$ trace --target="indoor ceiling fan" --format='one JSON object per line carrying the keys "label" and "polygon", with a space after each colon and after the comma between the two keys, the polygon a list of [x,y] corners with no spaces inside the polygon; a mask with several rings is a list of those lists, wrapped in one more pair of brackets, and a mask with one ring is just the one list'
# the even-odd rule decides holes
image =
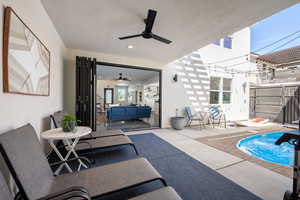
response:
{"label": "indoor ceiling fan", "polygon": [[122,73],[119,73],[119,77],[115,80],[120,81],[131,81],[129,78],[123,77]]}
{"label": "indoor ceiling fan", "polygon": [[146,19],[144,19],[145,24],[145,30],[140,34],[132,35],[123,37],[119,37],[120,40],[128,39],[138,37],[142,37],[146,39],[150,39],[151,38],[167,44],[170,44],[172,41],[169,40],[152,33],[152,30],[155,19],[157,12],[157,11],[149,9],[148,11],[148,15]]}

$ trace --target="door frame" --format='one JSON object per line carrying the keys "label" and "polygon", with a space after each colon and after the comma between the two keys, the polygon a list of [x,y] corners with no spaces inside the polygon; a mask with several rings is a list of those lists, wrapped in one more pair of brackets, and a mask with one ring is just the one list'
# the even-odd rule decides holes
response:
{"label": "door frame", "polygon": [[114,88],[104,88],[104,104],[108,103],[106,101],[106,91],[110,91],[108,90],[112,91],[112,103],[110,104],[114,104]]}
{"label": "door frame", "polygon": [[[150,71],[154,71],[159,73],[159,128],[163,127],[162,126],[162,70],[160,69],[149,68],[145,67],[130,65],[121,64],[105,62],[101,62],[97,61],[96,64],[96,68],[99,65],[103,65],[113,67],[123,68],[136,69]],[[155,128],[154,126],[153,128]]]}

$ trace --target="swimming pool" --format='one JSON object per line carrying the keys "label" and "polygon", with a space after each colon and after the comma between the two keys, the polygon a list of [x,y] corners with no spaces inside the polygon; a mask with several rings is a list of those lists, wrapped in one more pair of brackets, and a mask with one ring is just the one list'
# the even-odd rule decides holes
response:
{"label": "swimming pool", "polygon": [[283,165],[292,166],[294,162],[294,146],[288,143],[283,143],[279,146],[275,145],[276,140],[281,136],[282,136],[284,132],[270,132],[272,133],[268,133],[260,135],[251,136],[241,140],[236,144],[237,148],[250,155],[258,158],[262,160],[266,161]]}

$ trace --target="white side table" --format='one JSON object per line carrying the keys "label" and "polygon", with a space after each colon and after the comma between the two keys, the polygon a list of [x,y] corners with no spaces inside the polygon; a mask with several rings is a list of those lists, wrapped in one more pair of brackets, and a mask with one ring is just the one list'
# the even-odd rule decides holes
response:
{"label": "white side table", "polygon": [[[49,130],[41,133],[41,138],[47,140],[61,161],[65,161],[58,168],[55,172],[56,175],[59,174],[63,167],[64,165],[70,173],[73,172],[71,168],[67,162],[66,161],[70,156],[72,152],[75,157],[76,157],[79,163],[79,166],[77,170],[78,171],[80,170],[81,166],[88,168],[79,158],[78,154],[76,153],[75,148],[80,138],[89,134],[92,132],[91,128],[87,127],[80,126],[76,127],[76,132],[63,132],[62,128],[58,128]],[[63,140],[67,144],[68,148],[66,148],[68,152],[64,158],[62,155],[57,148],[54,143],[55,140]]]}

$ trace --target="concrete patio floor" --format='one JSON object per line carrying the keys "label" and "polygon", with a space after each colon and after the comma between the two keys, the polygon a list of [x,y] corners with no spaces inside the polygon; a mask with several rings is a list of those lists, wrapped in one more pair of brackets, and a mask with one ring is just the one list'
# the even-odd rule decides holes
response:
{"label": "concrete patio floor", "polygon": [[265,168],[257,164],[253,163],[219,150],[195,140],[197,138],[210,136],[243,132],[247,131],[253,132],[260,131],[254,128],[243,127],[223,129],[213,129],[209,127],[199,131],[199,128],[193,127],[178,131],[171,129],[163,129],[147,130],[125,133],[128,134],[138,134],[150,132],[155,134],[166,141],[183,151],[195,159],[206,165],[231,180],[265,200],[281,200],[285,191],[292,188],[292,179]]}

